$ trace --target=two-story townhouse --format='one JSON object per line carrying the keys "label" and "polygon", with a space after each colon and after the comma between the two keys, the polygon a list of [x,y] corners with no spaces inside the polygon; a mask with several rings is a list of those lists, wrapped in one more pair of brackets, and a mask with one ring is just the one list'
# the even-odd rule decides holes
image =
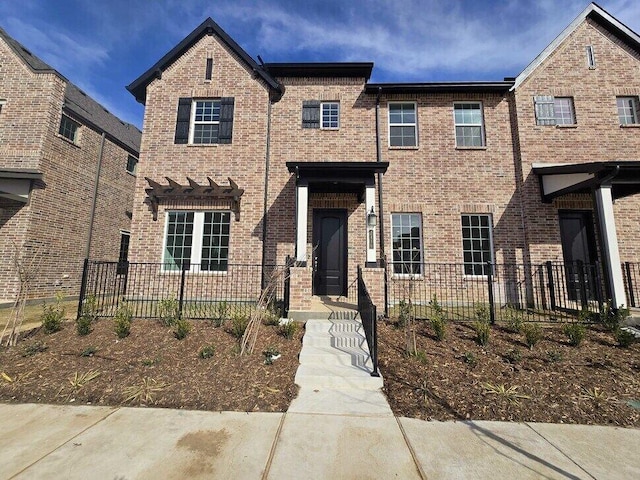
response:
{"label": "two-story townhouse", "polygon": [[[585,175],[612,182],[610,159],[634,159],[637,140],[629,118],[636,119],[637,36],[593,3],[569,28],[518,77],[495,82],[398,83],[370,83],[371,63],[257,63],[210,18],[127,88],[146,106],[140,174],[137,181],[131,257],[134,262],[163,262],[157,274],[168,276],[181,269],[190,272],[191,285],[231,281],[233,264],[280,265],[289,254],[297,261],[290,278],[290,309],[301,318],[312,307],[311,296],[350,296],[357,265],[362,266],[371,295],[379,306],[389,301],[388,288],[404,288],[403,279],[446,282],[469,291],[495,273],[489,264],[525,265],[553,260],[583,260],[569,254],[575,242],[563,241],[565,209],[594,210],[586,189],[602,197],[602,181],[585,183]],[[633,245],[638,232],[634,196],[638,173],[628,161],[613,180],[616,217],[625,221],[618,229],[621,246],[629,261],[639,260]],[[584,125],[550,126],[553,98],[575,97],[578,112],[578,92],[584,92]],[[588,171],[558,171],[551,163],[588,163]],[[574,174],[583,175],[576,188],[556,187]],[[608,275],[609,294],[613,295],[620,276]],[[580,70],[588,53],[599,63]],[[612,242],[599,239],[611,260]],[[605,133],[591,128],[605,121],[610,122]],[[429,271],[433,263],[452,265],[449,273],[442,267]],[[608,212],[613,205],[605,199],[596,201]],[[611,232],[611,219],[604,218],[603,231]],[[259,285],[264,276],[256,275],[246,281]],[[562,99],[556,110],[564,115]],[[610,94],[610,106],[601,97]],[[548,183],[557,190],[544,191]]]}
{"label": "two-story townhouse", "polygon": [[84,258],[116,259],[126,257],[132,211],[133,194],[141,133],[136,127],[121,121],[1,29],[0,30],[0,299],[13,300],[20,287],[15,263],[16,255],[21,265],[29,269],[29,298],[51,297],[58,292],[68,295],[78,295]]}

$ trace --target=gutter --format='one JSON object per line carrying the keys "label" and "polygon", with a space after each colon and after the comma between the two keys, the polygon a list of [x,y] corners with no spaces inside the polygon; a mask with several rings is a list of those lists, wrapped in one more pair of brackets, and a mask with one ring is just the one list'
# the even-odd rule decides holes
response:
{"label": "gutter", "polygon": [[267,216],[268,193],[269,181],[270,153],[270,135],[271,125],[272,103],[271,98],[269,98],[267,114],[266,148],[265,149],[265,169],[264,186],[263,209],[262,241],[262,267],[261,265],[262,273],[261,288],[264,289],[266,282],[265,274],[266,260],[266,248],[267,226],[268,225]]}
{"label": "gutter", "polygon": [[[378,190],[379,222],[380,266],[385,268],[384,287],[385,316],[388,317],[388,284],[386,276],[386,260],[384,234],[384,218],[382,180],[382,173],[378,171],[377,176]],[[375,118],[376,140],[376,161],[381,163],[380,126],[379,116],[380,114],[380,99],[382,92],[382,87],[379,85],[376,98]]]}
{"label": "gutter", "polygon": [[98,154],[98,162],[93,194],[92,200],[92,204],[89,222],[87,241],[85,249],[85,259],[89,259],[92,238],[94,219],[96,210],[99,181],[103,157],[106,134],[103,130],[101,137],[101,141]]}

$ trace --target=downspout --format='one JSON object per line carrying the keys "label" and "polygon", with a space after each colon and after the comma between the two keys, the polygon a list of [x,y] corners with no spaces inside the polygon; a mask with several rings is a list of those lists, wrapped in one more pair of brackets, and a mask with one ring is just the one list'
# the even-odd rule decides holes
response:
{"label": "downspout", "polygon": [[[382,180],[382,174],[379,170],[377,173],[379,218],[380,257],[380,266],[385,269],[384,280],[384,300],[385,304],[384,308],[386,317],[388,317],[388,286],[386,270],[386,260],[384,234],[384,217],[383,201]],[[381,87],[378,87],[378,90],[376,98],[375,121],[376,137],[376,161],[381,162],[380,128],[379,123]]]}
{"label": "downspout", "polygon": [[98,153],[98,162],[94,187],[90,217],[89,221],[88,234],[84,257],[87,259],[89,258],[92,239],[93,227],[94,221],[97,202],[97,198],[100,174],[103,157],[104,147],[106,134],[104,131],[101,136],[101,141]]}
{"label": "downspout", "polygon": [[267,227],[268,224],[267,219],[268,192],[269,182],[270,154],[270,133],[271,125],[272,103],[271,97],[269,96],[267,115],[266,147],[265,152],[265,168],[264,187],[263,210],[262,249],[262,266],[261,264],[262,276],[261,286],[264,290],[266,282],[265,272],[266,262],[266,249]]}

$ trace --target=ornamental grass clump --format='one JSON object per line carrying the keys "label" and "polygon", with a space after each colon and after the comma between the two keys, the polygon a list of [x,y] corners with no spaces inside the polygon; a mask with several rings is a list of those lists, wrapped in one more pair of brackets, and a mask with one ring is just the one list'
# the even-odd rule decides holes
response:
{"label": "ornamental grass clump", "polygon": [[567,338],[570,346],[576,347],[580,346],[584,339],[586,335],[586,329],[584,325],[580,323],[568,323],[563,326],[563,332]]}
{"label": "ornamental grass clump", "polygon": [[476,320],[472,323],[472,327],[476,334],[475,340],[479,345],[484,347],[488,344],[491,330],[490,319],[489,312],[486,306],[482,305],[478,305],[475,310],[475,314]]}
{"label": "ornamental grass clump", "polygon": [[541,327],[536,323],[528,322],[523,325],[522,330],[524,337],[525,344],[531,349],[542,339],[543,333]]}
{"label": "ornamental grass clump", "polygon": [[444,313],[444,309],[442,307],[439,303],[435,294],[434,294],[429,304],[431,306],[432,312],[429,318],[429,321],[434,331],[435,336],[436,340],[441,341],[445,339],[446,335],[447,324],[447,320]]}

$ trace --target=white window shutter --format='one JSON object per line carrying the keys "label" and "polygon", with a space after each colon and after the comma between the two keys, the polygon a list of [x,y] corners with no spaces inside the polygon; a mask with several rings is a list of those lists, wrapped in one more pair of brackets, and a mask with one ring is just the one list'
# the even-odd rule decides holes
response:
{"label": "white window shutter", "polygon": [[542,96],[534,96],[534,100],[536,120],[536,125],[556,125],[556,120],[554,110],[554,97],[552,96],[540,95]]}

